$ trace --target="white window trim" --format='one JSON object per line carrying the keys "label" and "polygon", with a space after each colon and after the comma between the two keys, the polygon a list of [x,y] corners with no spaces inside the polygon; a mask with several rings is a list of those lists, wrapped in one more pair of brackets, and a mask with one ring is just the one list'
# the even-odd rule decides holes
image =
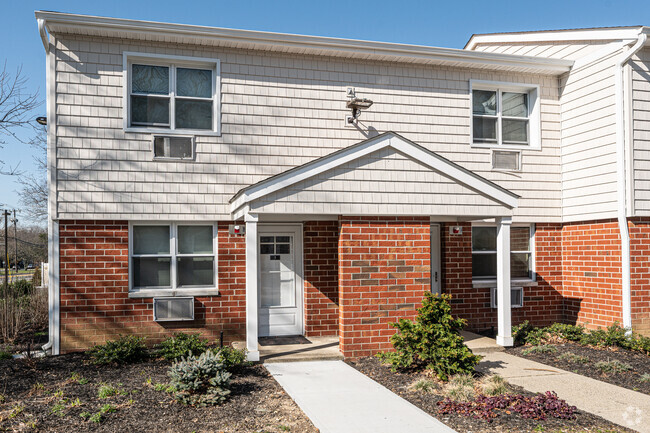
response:
{"label": "white window trim", "polygon": [[[156,133],[152,134],[151,145],[151,157],[153,161],[183,162],[194,162],[196,154],[196,143],[195,136],[190,135],[174,134],[160,134]],[[163,157],[155,155],[155,139],[158,137],[169,137],[172,136],[175,138],[189,138],[191,141],[191,156],[186,158],[170,157]]]}
{"label": "white window trim", "polygon": [[[221,136],[221,105],[220,60],[200,57],[179,56],[134,52],[123,52],[123,59],[123,128],[125,132],[151,133],[171,135]],[[170,105],[170,128],[160,128],[145,126],[130,126],[130,119],[131,114],[130,105],[131,82],[130,75],[131,65],[138,62],[144,62],[149,65],[185,67],[197,67],[208,68],[213,71],[213,126],[212,130],[172,129],[174,113],[173,96]],[[175,79],[170,69],[170,86]],[[173,87],[170,87],[170,92],[173,92]]]}
{"label": "white window trim", "polygon": [[[187,222],[182,221],[178,222],[166,221],[141,221],[133,222],[129,222],[128,243],[128,252],[129,298],[175,297],[176,296],[184,297],[193,296],[214,296],[219,294],[218,287],[218,224],[214,222],[191,221]],[[154,225],[161,225],[170,226],[170,254],[171,258],[170,265],[171,266],[170,273],[171,288],[162,287],[142,288],[137,288],[133,287],[133,271],[132,267],[133,247],[133,226],[152,226]],[[181,255],[177,254],[177,245],[176,241],[177,229],[179,225],[183,226],[188,225],[210,225],[213,229],[213,254],[204,254],[204,256],[214,257],[214,281],[212,286],[202,287],[180,288],[176,288],[176,258],[186,256],[199,256],[199,254]]]}
{"label": "white window trim", "polygon": [[[517,150],[541,150],[541,109],[540,86],[533,84],[490,81],[478,80],[469,80],[469,87],[470,142],[471,147]],[[497,134],[498,143],[475,143],[473,135],[473,119],[474,117],[472,109],[473,103],[473,89],[503,92],[516,92],[528,94],[529,112],[529,143],[520,145],[506,144],[500,144],[501,138],[501,131],[499,130]]]}
{"label": "white window trim", "polygon": [[[529,244],[530,250],[525,252],[530,254],[531,266],[531,278],[511,278],[511,285],[528,287],[533,286],[537,286],[536,263],[536,253],[535,234],[536,228],[534,223],[529,224],[521,223],[513,223],[511,227],[525,227],[529,228]],[[489,278],[476,278],[472,277],[472,284],[474,288],[495,287],[497,280]],[[494,223],[486,222],[473,222],[471,227],[496,227]],[[492,254],[497,251],[475,252],[472,249],[471,254]],[[516,251],[512,250],[510,254],[523,252],[525,251]]]}

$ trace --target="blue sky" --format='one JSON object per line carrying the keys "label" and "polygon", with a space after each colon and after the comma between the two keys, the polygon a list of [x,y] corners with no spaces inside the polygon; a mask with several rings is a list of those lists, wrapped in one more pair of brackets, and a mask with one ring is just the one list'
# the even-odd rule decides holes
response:
{"label": "blue sky", "polygon": [[[83,1],[75,0],[43,1],[15,0],[3,2],[0,18],[0,62],[6,61],[8,70],[12,71],[22,65],[32,90],[39,89],[43,99],[45,94],[45,54],[38,35],[34,10],[45,10],[115,17],[267,31],[349,38],[456,48],[462,48],[473,33],[478,33],[630,25],[650,25],[650,1],[579,0],[509,1],[393,1],[378,0],[368,1],[297,1],[207,0],[199,1],[137,0]],[[0,159],[11,165],[20,164],[21,170],[33,170],[32,151],[26,146],[14,140],[7,139],[8,143],[0,151]],[[18,207],[17,185],[11,177],[0,175],[0,206]],[[45,115],[45,105],[33,115]]]}

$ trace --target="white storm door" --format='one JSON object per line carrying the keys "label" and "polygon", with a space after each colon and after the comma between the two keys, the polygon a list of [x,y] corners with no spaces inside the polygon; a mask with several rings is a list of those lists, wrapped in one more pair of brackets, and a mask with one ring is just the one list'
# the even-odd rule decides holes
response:
{"label": "white storm door", "polygon": [[268,226],[261,227],[258,235],[259,249],[259,336],[303,335],[302,274],[302,228],[297,226]]}

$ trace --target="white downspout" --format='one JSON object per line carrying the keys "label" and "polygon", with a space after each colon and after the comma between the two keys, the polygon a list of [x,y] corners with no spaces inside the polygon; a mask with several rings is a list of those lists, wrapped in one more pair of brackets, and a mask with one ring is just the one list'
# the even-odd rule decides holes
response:
{"label": "white downspout", "polygon": [[631,331],[632,326],[631,311],[631,296],[630,243],[627,219],[626,194],[625,149],[625,126],[623,72],[623,67],[645,44],[647,37],[646,33],[640,33],[636,42],[632,48],[620,56],[615,65],[616,143],[617,169],[618,204],[617,218],[621,240],[621,264],[622,286],[622,309],[623,327]]}

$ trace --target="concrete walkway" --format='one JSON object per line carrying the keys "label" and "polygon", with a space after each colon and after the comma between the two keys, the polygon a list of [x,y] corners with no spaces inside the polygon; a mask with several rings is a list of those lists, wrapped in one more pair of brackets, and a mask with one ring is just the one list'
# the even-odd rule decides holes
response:
{"label": "concrete walkway", "polygon": [[300,362],[264,364],[267,369],[322,433],[455,433],[452,429],[343,362],[338,361]]}
{"label": "concrete walkway", "polygon": [[477,369],[486,373],[498,374],[505,378],[511,384],[520,386],[529,391],[536,392],[555,391],[559,397],[583,411],[594,414],[615,423],[643,433],[650,433],[650,396],[583,376],[552,367],[502,352],[481,353],[484,357]]}

